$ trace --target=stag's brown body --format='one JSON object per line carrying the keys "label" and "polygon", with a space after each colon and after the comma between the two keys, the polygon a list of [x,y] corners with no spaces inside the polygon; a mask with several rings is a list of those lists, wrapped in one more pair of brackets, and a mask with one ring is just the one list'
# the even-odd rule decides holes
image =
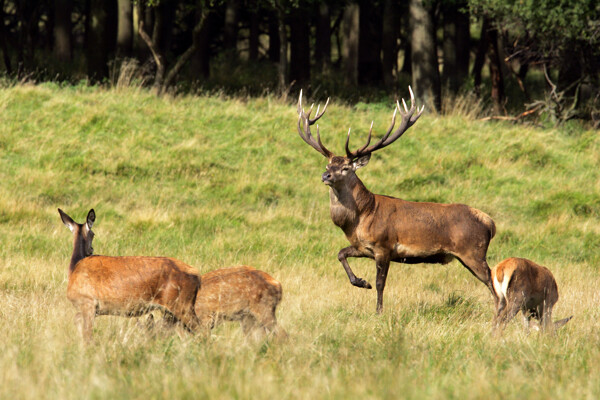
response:
{"label": "stag's brown body", "polygon": [[[367,257],[375,260],[377,268],[376,286],[377,290],[377,311],[381,313],[383,306],[383,293],[389,267],[391,261],[406,263],[446,263],[456,258],[493,293],[489,267],[485,258],[489,244],[495,233],[494,221],[483,212],[463,204],[445,204],[405,201],[401,199],[371,193],[356,175],[356,170],[366,165],[371,157],[371,153],[387,146],[396,140],[417,121],[423,110],[416,112],[414,98],[411,90],[411,109],[404,104],[404,111],[397,105],[390,128],[378,142],[370,146],[372,126],[367,143],[355,151],[349,149],[350,132],[346,141],[346,156],[336,156],[323,145],[317,128],[317,140],[311,135],[310,128],[324,113],[327,106],[312,119],[302,108],[301,95],[298,106],[298,132],[304,141],[328,159],[326,171],[322,176],[323,182],[330,187],[330,211],[333,222],[343,230],[351,245],[341,250],[338,255],[351,283],[356,286],[370,289],[371,285],[363,279],[356,277],[347,261],[347,257]],[[403,116],[400,125],[392,134],[397,110]]]}
{"label": "stag's brown body", "polygon": [[195,310],[202,326],[206,329],[211,329],[222,321],[239,321],[245,334],[249,335],[255,333],[261,336],[271,332],[280,337],[285,336],[285,331],[277,325],[276,309],[282,297],[282,289],[281,284],[267,273],[248,266],[238,266],[240,267],[223,268],[206,273],[201,276],[202,286],[197,295]]}
{"label": "stag's brown body", "polygon": [[102,315],[139,316],[156,308],[164,308],[174,315],[189,329],[194,330],[199,325],[194,310],[196,295],[200,286],[200,278],[197,270],[176,259],[161,257],[124,257],[94,256],[91,244],[94,235],[91,229],[96,214],[91,210],[85,224],[77,224],[59,209],[63,222],[72,230],[74,238],[74,249],[69,268],[68,279],[67,297],[79,311],[76,317],[81,334],[87,340],[91,339],[94,316]]}
{"label": "stag's brown body", "polygon": [[494,290],[497,296],[496,307],[496,314],[493,325],[496,333],[501,333],[505,326],[521,310],[525,328],[528,329],[532,318],[538,319],[542,330],[557,328],[569,321],[571,317],[552,323],[552,310],[559,298],[557,284],[550,270],[527,259],[521,258],[507,258],[491,269]]}

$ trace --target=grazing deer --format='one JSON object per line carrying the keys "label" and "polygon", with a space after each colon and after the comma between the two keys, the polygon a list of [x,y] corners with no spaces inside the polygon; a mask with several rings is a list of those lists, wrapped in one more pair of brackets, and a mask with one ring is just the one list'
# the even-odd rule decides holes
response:
{"label": "grazing deer", "polygon": [[[445,264],[456,258],[493,292],[489,267],[486,260],[488,246],[495,233],[495,224],[487,214],[463,204],[443,204],[424,202],[412,202],[392,197],[374,194],[368,190],[356,174],[356,170],[367,165],[372,153],[391,144],[416,122],[424,110],[424,106],[415,113],[415,98],[409,86],[411,97],[410,110],[403,99],[404,112],[397,101],[390,127],[380,140],[369,147],[372,134],[373,123],[366,144],[354,151],[349,150],[350,130],[345,143],[346,156],[336,156],[322,144],[317,124],[317,140],[311,135],[310,127],[325,113],[329,99],[320,114],[318,106],[315,117],[311,119],[312,105],[307,115],[302,106],[302,92],[298,104],[298,131],[301,138],[329,160],[321,179],[330,189],[330,214],[334,224],[342,229],[351,245],[339,251],[338,258],[345,270],[352,285],[364,288],[371,289],[371,285],[363,279],[356,277],[347,261],[347,257],[367,257],[375,260],[377,269],[376,283],[377,293],[377,313],[383,310],[383,293],[390,262],[413,263],[438,263]],[[397,129],[393,131],[397,111],[402,115],[402,121]]]}
{"label": "grazing deer", "polygon": [[[259,338],[271,333],[281,339],[287,337],[285,330],[278,326],[275,313],[282,296],[282,289],[281,284],[267,273],[248,266],[238,266],[240,267],[223,268],[209,272],[201,276],[202,286],[197,295],[195,307],[195,311],[201,326],[208,331],[223,321],[239,321],[243,331],[248,337],[254,334]],[[167,326],[173,320],[169,314],[165,313],[164,321]]]}
{"label": "grazing deer", "polygon": [[93,209],[88,212],[86,223],[79,224],[58,208],[63,223],[72,231],[74,239],[73,251],[68,273],[67,297],[79,311],[75,318],[81,334],[86,341],[91,340],[93,321],[96,315],[116,315],[132,317],[142,315],[156,308],[164,308],[177,317],[188,330],[196,330],[199,322],[194,312],[194,306],[197,292],[200,286],[200,277],[195,269],[175,259],[162,257],[114,257],[93,255],[92,241],[94,237],[92,227],[95,220],[95,213]]}
{"label": "grazing deer", "polygon": [[553,323],[551,319],[553,307],[559,298],[557,284],[550,270],[529,260],[521,258],[507,258],[491,269],[494,290],[497,298],[496,305],[496,314],[493,324],[494,333],[500,334],[507,324],[518,312],[522,311],[524,326],[528,331],[532,317],[538,319],[541,330],[553,330],[562,326],[570,320],[572,316]]}

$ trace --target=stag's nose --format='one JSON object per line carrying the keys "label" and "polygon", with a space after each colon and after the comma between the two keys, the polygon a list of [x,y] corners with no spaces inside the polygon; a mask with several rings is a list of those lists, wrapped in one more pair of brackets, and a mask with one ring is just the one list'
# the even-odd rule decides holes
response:
{"label": "stag's nose", "polygon": [[331,179],[331,174],[328,172],[324,172],[322,175],[322,180],[323,182],[330,181]]}

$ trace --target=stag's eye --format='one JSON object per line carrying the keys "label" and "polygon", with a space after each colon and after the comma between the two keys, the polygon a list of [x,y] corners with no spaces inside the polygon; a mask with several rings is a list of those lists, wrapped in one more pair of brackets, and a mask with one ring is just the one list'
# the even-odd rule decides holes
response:
{"label": "stag's eye", "polygon": [[342,172],[347,172],[350,168],[347,166],[345,166],[341,168]]}

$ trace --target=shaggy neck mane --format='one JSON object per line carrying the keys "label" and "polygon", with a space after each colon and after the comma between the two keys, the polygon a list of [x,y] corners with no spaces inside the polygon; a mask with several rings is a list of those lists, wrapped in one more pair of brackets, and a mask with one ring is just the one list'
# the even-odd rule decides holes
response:
{"label": "shaggy neck mane", "polygon": [[330,211],[331,217],[334,223],[347,233],[351,233],[358,222],[361,214],[370,210],[374,207],[375,200],[373,195],[355,174],[346,184],[340,187],[330,187]]}

